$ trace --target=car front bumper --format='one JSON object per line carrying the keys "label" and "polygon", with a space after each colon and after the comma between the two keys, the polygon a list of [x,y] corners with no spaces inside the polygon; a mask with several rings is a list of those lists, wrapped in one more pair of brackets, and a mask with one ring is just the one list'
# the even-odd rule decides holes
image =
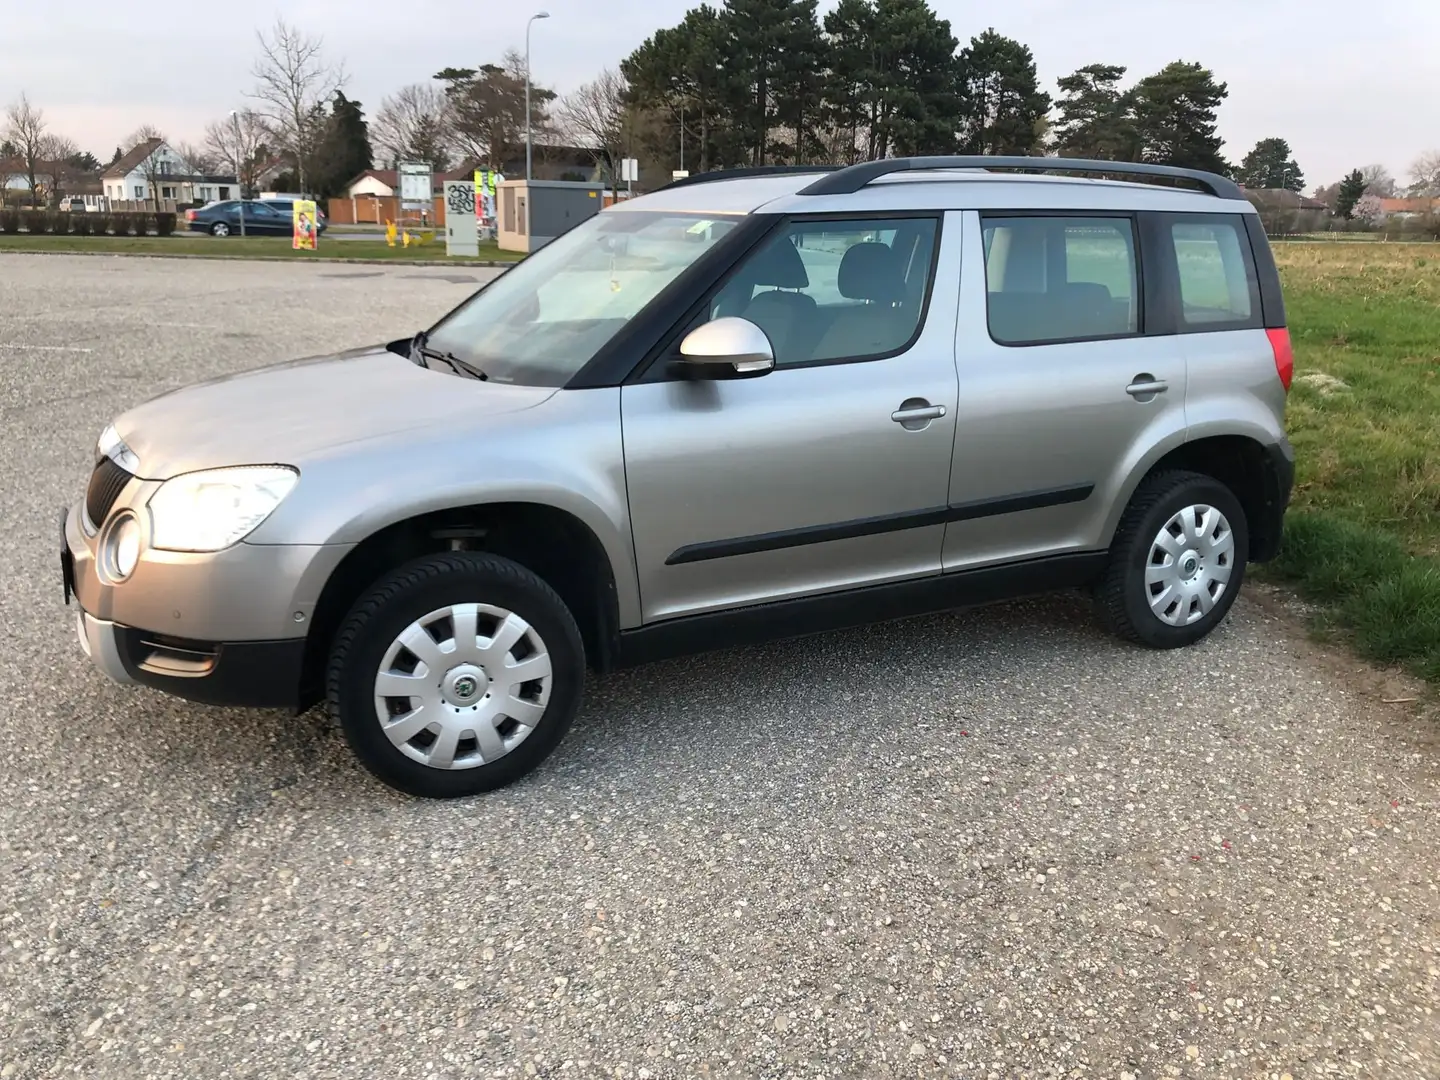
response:
{"label": "car front bumper", "polygon": [[213,705],[298,710],[307,699],[302,693],[306,638],[264,642],[211,643],[170,638],[96,618],[81,609],[76,611],[76,630],[82,651],[100,671],[119,684],[146,686],[183,699]]}
{"label": "car front bumper", "polygon": [[211,704],[269,708],[299,708],[313,697],[314,688],[304,685],[309,627],[324,584],[352,545],[238,545],[212,554],[186,554],[146,549],[132,575],[121,584],[110,584],[100,578],[96,553],[101,536],[84,525],[83,503],[63,512],[61,523],[61,575],[66,605],[76,602],[75,626],[81,649],[98,669],[118,683],[148,686],[188,700]]}

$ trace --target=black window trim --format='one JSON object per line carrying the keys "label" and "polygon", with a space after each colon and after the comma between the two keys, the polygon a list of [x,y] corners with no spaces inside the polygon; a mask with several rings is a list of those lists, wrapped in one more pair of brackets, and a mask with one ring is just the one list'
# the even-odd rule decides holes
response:
{"label": "black window trim", "polygon": [[[1258,265],[1254,253],[1248,227],[1242,219],[1248,214],[1208,211],[1193,212],[1157,211],[1155,215],[1166,261],[1173,267],[1173,301],[1174,333],[1178,335],[1233,332],[1264,329],[1266,325],[1264,298]],[[1227,224],[1236,231],[1238,249],[1244,263],[1251,304],[1250,318],[1192,324],[1185,322],[1178,255],[1174,242],[1173,225],[1192,224]]]}
{"label": "black window trim", "polygon": [[[946,209],[911,208],[899,210],[869,209],[850,211],[806,212],[774,215],[774,224],[744,252],[747,257],[778,233],[794,224],[845,222],[928,220],[935,222],[934,239],[927,272],[928,278],[916,325],[909,339],[899,347],[881,353],[811,360],[797,363],[777,363],[773,372],[798,370],[881,361],[903,355],[913,349],[925,330],[936,284],[940,252],[943,244]],[[671,370],[670,365],[680,340],[693,322],[726,286],[743,263],[742,258],[733,261],[674,323],[640,364],[631,382],[646,383],[684,381],[684,376]]]}
{"label": "black window trim", "polygon": [[[624,385],[645,370],[660,341],[666,338],[676,323],[708,289],[717,276],[724,276],[768,234],[781,217],[773,214],[752,213],[746,214],[656,210],[650,213],[736,221],[735,228],[692,263],[636,313],[605,345],[560,388],[570,390],[610,388]],[[473,295],[435,323],[445,321]]]}
{"label": "black window trim", "polygon": [[[1153,310],[1152,291],[1147,286],[1146,236],[1142,211],[1107,208],[1095,210],[1042,208],[1031,207],[1012,210],[989,209],[978,211],[981,237],[980,256],[986,303],[985,328],[988,336],[995,345],[1008,349],[1031,349],[1040,347],[1127,340],[1156,336],[1160,333],[1153,326],[1158,311]],[[1125,219],[1131,223],[1132,249],[1134,253],[1137,296],[1137,329],[1118,334],[1096,335],[1014,341],[1001,341],[996,339],[990,324],[988,274],[988,255],[985,250],[983,236],[987,219],[1010,219],[1014,218],[1083,219]]]}

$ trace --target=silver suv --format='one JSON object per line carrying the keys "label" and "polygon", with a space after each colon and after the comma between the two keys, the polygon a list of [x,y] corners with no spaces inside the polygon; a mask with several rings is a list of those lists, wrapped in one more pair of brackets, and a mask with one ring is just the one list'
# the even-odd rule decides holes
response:
{"label": "silver suv", "polygon": [[1282,420],[1293,367],[1278,276],[1257,215],[1234,183],[1212,174],[1106,161],[922,157],[835,168],[763,169],[699,175],[599,213],[539,250],[412,339],[236,375],[164,395],[121,416],[101,436],[87,493],[63,518],[62,573],[84,651],[108,676],[206,703],[303,709],[324,700],[363,764],[388,785],[425,797],[456,797],[494,789],[536,768],[576,716],[586,674],[664,657],[1064,588],[1089,588],[1106,623],[1125,639],[1161,649],[1196,643],[1226,616],[1250,563],[1275,556],[1294,473]]}

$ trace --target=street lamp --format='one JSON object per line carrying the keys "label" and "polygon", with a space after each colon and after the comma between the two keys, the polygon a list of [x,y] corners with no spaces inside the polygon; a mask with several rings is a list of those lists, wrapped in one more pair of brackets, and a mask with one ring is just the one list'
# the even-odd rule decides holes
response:
{"label": "street lamp", "polygon": [[526,121],[526,181],[531,180],[533,147],[531,102],[530,101],[531,80],[530,51],[530,28],[536,19],[546,19],[550,17],[548,11],[541,11],[531,16],[526,25],[525,44],[525,99]]}
{"label": "street lamp", "polygon": [[237,186],[239,190],[239,208],[240,234],[242,239],[246,236],[245,225],[244,198],[245,194],[241,174],[241,156],[243,152],[241,130],[238,110],[231,110],[229,114],[234,124],[236,141],[235,146],[234,159],[236,167]]}

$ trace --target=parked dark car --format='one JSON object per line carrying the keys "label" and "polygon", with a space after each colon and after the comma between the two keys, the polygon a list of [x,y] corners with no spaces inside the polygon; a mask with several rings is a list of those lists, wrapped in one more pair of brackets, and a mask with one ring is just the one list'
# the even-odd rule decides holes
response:
{"label": "parked dark car", "polygon": [[[241,212],[243,206],[244,220],[244,235],[290,235],[293,229],[292,214],[289,208],[283,210],[258,200],[231,200],[212,204],[205,207],[186,211],[186,224],[189,231],[206,232],[218,237],[241,235]],[[323,233],[326,226],[323,217],[317,222],[317,230]]]}

